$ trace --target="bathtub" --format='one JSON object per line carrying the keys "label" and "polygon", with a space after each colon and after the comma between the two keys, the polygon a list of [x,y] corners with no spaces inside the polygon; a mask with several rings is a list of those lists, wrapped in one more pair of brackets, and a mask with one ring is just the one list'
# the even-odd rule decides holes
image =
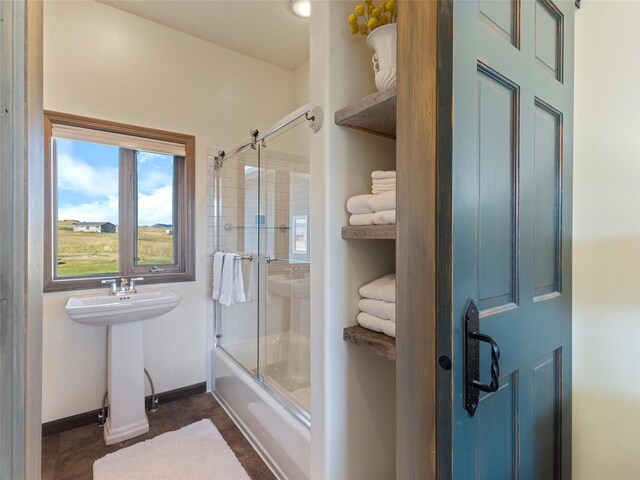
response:
{"label": "bathtub", "polygon": [[[274,391],[260,382],[238,363],[234,358],[250,369],[254,368],[251,363],[257,349],[256,340],[250,340],[212,349],[212,393],[233,419],[268,465],[281,480],[304,480],[310,478],[310,428],[308,417],[298,411],[285,401]],[[288,348],[309,349],[309,340],[293,331],[287,333],[267,336],[264,340],[262,357],[265,364],[271,363],[278,350],[277,346],[284,341]],[[304,371],[305,365],[301,365],[300,369]]]}

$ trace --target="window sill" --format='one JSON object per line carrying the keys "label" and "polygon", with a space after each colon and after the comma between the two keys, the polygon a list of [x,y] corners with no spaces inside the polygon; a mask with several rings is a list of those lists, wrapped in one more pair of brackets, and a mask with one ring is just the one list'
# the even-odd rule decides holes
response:
{"label": "window sill", "polygon": [[[55,280],[44,286],[43,292],[46,293],[70,291],[96,289],[108,289],[108,285],[101,284],[102,280],[114,278],[116,279],[123,278],[130,278],[125,275],[114,274],[116,275],[88,278],[74,278],[66,280]],[[195,275],[188,273],[156,273],[143,275],[144,281],[137,286],[144,288],[145,285],[172,283],[189,282],[196,280]]]}

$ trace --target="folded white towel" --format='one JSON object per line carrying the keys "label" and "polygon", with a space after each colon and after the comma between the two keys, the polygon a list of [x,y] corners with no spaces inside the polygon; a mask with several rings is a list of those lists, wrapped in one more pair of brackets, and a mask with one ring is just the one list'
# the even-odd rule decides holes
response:
{"label": "folded white towel", "polygon": [[362,312],[379,317],[385,320],[396,321],[396,304],[391,302],[386,302],[378,300],[363,298],[358,303],[358,307]]}
{"label": "folded white towel", "polygon": [[396,296],[395,288],[396,286],[396,278],[395,273],[393,274],[386,275],[370,283],[363,286],[359,289],[359,292],[362,297],[389,302],[395,302]]}
{"label": "folded white towel", "polygon": [[224,257],[224,262],[223,266],[221,291],[219,301],[223,305],[229,306],[246,301],[245,297],[241,262],[238,255],[234,253],[226,253]]}
{"label": "folded white towel", "polygon": [[392,225],[396,224],[396,210],[394,209],[392,210],[387,210],[379,211],[374,213],[374,225]]}
{"label": "folded white towel", "polygon": [[393,189],[380,189],[374,188],[373,187],[372,192],[373,195],[377,195],[388,192],[392,190],[396,191],[395,190],[395,188]]}
{"label": "folded white towel", "polygon": [[373,331],[380,332],[388,336],[395,338],[396,334],[396,323],[389,320],[385,320],[376,316],[366,313],[362,312],[358,314],[357,319],[358,323],[363,327]]}
{"label": "folded white towel", "polygon": [[396,178],[396,171],[385,171],[377,170],[372,172],[371,176],[373,180],[391,178]]}
{"label": "folded white towel", "polygon": [[372,184],[373,186],[392,185],[396,185],[396,178],[388,178],[384,179],[374,179],[372,180]]}
{"label": "folded white towel", "polygon": [[386,210],[392,210],[396,208],[396,191],[395,190],[386,192],[376,195],[371,195],[372,198],[370,200],[371,211],[376,212]]}
{"label": "folded white towel", "polygon": [[356,226],[369,225],[375,225],[375,213],[366,213],[364,214],[355,214],[351,215],[349,221],[350,225]]}
{"label": "folded white towel", "polygon": [[369,194],[365,194],[363,195],[358,195],[350,198],[347,202],[347,209],[349,213],[356,214],[361,214],[372,213],[374,210],[371,205],[371,202],[374,196],[375,195]]}
{"label": "folded white towel", "polygon": [[372,191],[377,191],[375,190],[381,191],[385,191],[396,190],[396,185],[394,184],[392,185],[373,185],[372,187]]}
{"label": "folded white towel", "polygon": [[212,298],[215,300],[219,300],[221,291],[222,277],[223,266],[224,258],[224,252],[217,252],[214,254],[213,267],[213,289]]}

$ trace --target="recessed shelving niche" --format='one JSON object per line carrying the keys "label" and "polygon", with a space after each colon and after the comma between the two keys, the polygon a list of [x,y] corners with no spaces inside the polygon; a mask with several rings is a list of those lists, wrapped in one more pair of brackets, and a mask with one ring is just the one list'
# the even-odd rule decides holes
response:
{"label": "recessed shelving niche", "polygon": [[[344,126],[392,139],[396,139],[396,88],[394,87],[371,94],[335,112],[335,124]],[[396,343],[395,338],[354,325],[343,329],[343,340],[390,360],[395,360],[396,352]],[[396,225],[386,225],[348,226],[342,227],[342,238],[358,240],[396,240]]]}

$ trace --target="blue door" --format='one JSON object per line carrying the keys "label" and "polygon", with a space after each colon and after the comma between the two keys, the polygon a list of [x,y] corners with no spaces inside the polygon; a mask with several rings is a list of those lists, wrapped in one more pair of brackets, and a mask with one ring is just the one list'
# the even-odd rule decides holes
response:
{"label": "blue door", "polygon": [[571,262],[574,2],[543,0],[480,0],[453,2],[453,97],[451,231],[453,237],[450,347],[453,358],[450,382],[439,394],[439,408],[452,419],[439,434],[449,444],[439,443],[439,463],[449,463],[452,478],[497,480],[518,479],[570,479],[571,437]]}

